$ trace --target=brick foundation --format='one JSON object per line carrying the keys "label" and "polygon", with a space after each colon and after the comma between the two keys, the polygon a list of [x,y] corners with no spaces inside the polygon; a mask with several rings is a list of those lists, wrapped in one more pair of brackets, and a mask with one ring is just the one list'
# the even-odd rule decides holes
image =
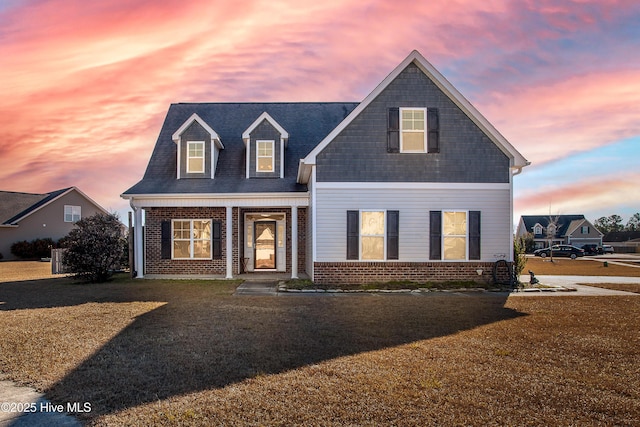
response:
{"label": "brick foundation", "polygon": [[[406,280],[419,283],[432,281],[469,280],[484,283],[492,283],[494,263],[488,262],[354,262],[323,263],[317,261],[314,265],[314,282],[323,285],[358,284],[399,280]],[[500,280],[508,280],[508,273],[507,269],[501,269],[498,274]],[[476,271],[480,269],[484,270],[480,276]]]}

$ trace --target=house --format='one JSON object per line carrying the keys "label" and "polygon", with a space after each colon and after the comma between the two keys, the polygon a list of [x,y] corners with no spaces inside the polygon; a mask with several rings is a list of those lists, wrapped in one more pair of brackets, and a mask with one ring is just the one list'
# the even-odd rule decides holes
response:
{"label": "house", "polygon": [[142,180],[122,194],[134,209],[136,225],[145,217],[144,240],[141,226],[135,229],[136,277],[234,277],[240,274],[275,272],[294,278],[306,275],[317,283],[360,283],[398,279],[424,280],[469,279],[490,279],[496,260],[512,261],[512,217],[513,179],[529,162],[418,52],[413,50],[362,102],[270,103],[197,103],[171,104]]}
{"label": "house", "polygon": [[48,193],[40,194],[0,191],[0,252],[5,260],[15,259],[10,249],[13,243],[20,241],[50,238],[55,241],[67,235],[78,220],[84,217],[93,215],[98,212],[107,214],[108,212],[82,192],[77,187],[70,187]]}
{"label": "house", "polygon": [[602,247],[603,239],[603,234],[590,222],[582,215],[528,215],[521,217],[517,227],[516,234],[517,238],[522,237],[529,233],[533,235],[536,249],[547,247],[551,244],[567,244],[581,247],[587,244],[596,244]]}
{"label": "house", "polygon": [[616,253],[640,253],[640,231],[621,231],[617,232],[610,232],[603,236],[603,244],[612,246]]}

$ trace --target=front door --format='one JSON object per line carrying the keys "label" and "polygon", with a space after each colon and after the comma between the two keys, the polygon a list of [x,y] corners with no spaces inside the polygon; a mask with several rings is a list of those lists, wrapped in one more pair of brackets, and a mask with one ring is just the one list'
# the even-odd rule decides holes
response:
{"label": "front door", "polygon": [[258,221],[254,223],[255,229],[254,233],[255,239],[255,254],[254,258],[255,262],[254,269],[276,269],[276,250],[277,232],[276,221]]}

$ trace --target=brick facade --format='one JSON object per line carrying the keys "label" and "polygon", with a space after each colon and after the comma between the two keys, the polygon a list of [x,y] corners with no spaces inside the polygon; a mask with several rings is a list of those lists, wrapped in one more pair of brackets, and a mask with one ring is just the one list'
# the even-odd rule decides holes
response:
{"label": "brick facade", "polygon": [[[424,282],[440,282],[452,280],[468,280],[492,284],[494,263],[480,262],[347,262],[315,262],[314,267],[314,282],[323,285],[360,284],[398,280],[406,280],[419,283]],[[502,270],[500,280],[508,280],[508,272]],[[477,270],[482,269],[482,274],[478,275]]]}
{"label": "brick facade", "polygon": [[[185,208],[171,207],[169,208],[146,208],[145,243],[146,247],[145,258],[145,274],[154,275],[226,275],[226,207],[201,207]],[[175,219],[210,219],[221,222],[222,242],[222,257],[215,259],[204,259],[184,260],[162,259],[161,254],[161,222]],[[277,212],[286,214],[287,232],[287,256],[286,271],[291,273],[291,209],[277,208],[243,208],[233,207],[232,212],[232,252],[233,266],[232,271],[234,275],[241,274],[240,259],[243,253],[244,241],[244,214],[248,212],[257,213]],[[305,272],[306,259],[305,252],[306,246],[307,208],[298,208],[298,273]]]}

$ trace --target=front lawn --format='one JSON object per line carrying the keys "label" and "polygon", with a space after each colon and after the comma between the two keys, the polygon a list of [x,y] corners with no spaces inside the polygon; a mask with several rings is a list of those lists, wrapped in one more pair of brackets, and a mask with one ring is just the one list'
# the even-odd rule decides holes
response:
{"label": "front lawn", "polygon": [[114,281],[98,285],[78,285],[65,278],[26,282],[0,283],[0,370],[6,378],[35,386],[56,403],[91,402],[92,412],[81,416],[90,425],[595,425],[637,425],[640,421],[640,339],[636,331],[640,313],[640,297],[508,297],[503,294],[461,295],[435,292],[423,295],[381,295],[254,297],[231,297],[237,282],[130,280],[121,276]]}

